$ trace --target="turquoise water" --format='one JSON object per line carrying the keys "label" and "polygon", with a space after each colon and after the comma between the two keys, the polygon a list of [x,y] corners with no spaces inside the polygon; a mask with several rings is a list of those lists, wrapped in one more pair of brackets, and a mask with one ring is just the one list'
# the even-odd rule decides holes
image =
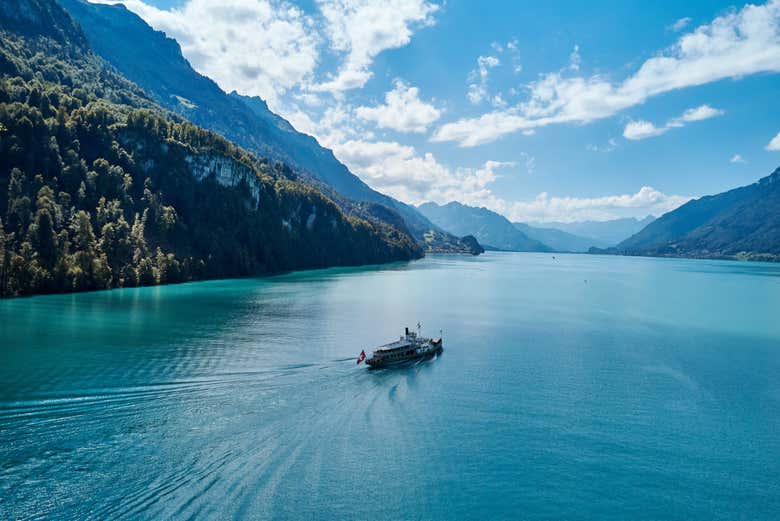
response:
{"label": "turquoise water", "polygon": [[[563,255],[490,253],[476,258],[441,256],[382,268],[316,271],[263,279],[225,281],[0,301],[0,518],[113,519],[259,519],[780,519],[780,265],[729,262]],[[391,340],[420,319],[429,335],[444,329],[444,351],[438,358],[395,370],[370,372],[353,361],[361,349]]]}

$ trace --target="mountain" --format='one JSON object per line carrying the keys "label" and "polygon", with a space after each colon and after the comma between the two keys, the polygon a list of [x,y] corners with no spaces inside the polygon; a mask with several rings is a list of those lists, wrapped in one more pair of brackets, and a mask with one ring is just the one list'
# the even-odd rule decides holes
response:
{"label": "mountain", "polygon": [[456,235],[473,235],[483,246],[508,251],[537,251],[542,252],[553,251],[550,247],[529,237],[504,217],[485,208],[479,208],[463,205],[457,202],[451,202],[445,205],[430,202],[418,206],[417,209],[439,227]]}
{"label": "mountain", "polygon": [[583,237],[552,228],[542,228],[534,227],[524,223],[513,223],[515,227],[529,237],[542,243],[559,252],[586,252],[592,247],[606,246],[601,241],[587,237]]}
{"label": "mountain", "polygon": [[314,137],[298,132],[288,121],[270,111],[265,101],[259,98],[226,93],[213,81],[195,71],[183,56],[178,42],[155,30],[122,5],[94,4],[80,0],[59,0],[62,4],[81,25],[93,49],[126,77],[139,85],[162,106],[205,128],[215,131],[242,147],[263,157],[283,161],[294,168],[296,174],[328,195],[347,212],[363,217],[362,207],[353,205],[352,201],[385,205],[401,215],[409,231],[421,244],[426,245],[426,237],[451,242],[464,251],[469,250],[454,237],[448,237],[412,207],[372,189],[356,176],[326,148],[320,146]]}
{"label": "mountain", "polygon": [[[319,190],[297,180],[288,164],[264,162],[215,133],[197,126],[161,108],[142,89],[124,77],[91,50],[81,29],[54,0],[4,0],[0,5],[0,271],[0,296],[75,291],[260,274],[285,270],[385,262],[421,257],[422,250],[404,230],[377,218],[361,218],[347,214]],[[394,211],[368,206],[365,213],[385,211],[400,219]]]}
{"label": "mountain", "polygon": [[638,233],[620,243],[613,251],[619,253],[639,255],[697,257],[708,258],[733,258],[780,261],[780,167],[772,173],[753,184],[722,193],[693,200],[660,217]]}
{"label": "mountain", "polygon": [[613,246],[633,235],[641,230],[656,218],[649,215],[643,219],[629,218],[623,218],[605,221],[583,221],[567,223],[557,222],[529,222],[531,226],[538,228],[550,228],[559,230],[596,241],[592,246],[601,247]]}
{"label": "mountain", "polygon": [[13,27],[17,35],[35,38],[42,35],[52,39],[59,43],[81,49],[86,47],[86,39],[73,20],[69,17],[61,17],[62,10],[60,6],[45,0],[4,0],[0,5],[0,27]]}

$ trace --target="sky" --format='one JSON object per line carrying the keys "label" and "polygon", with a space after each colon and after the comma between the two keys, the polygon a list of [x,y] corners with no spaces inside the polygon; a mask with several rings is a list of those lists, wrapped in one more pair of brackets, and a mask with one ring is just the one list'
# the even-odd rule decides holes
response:
{"label": "sky", "polygon": [[260,96],[299,130],[313,135],[371,187],[409,203],[457,201],[498,211],[514,221],[555,221],[600,220],[662,214],[691,199],[754,182],[780,165],[780,0],[756,4],[726,2],[630,1],[555,2],[434,0],[127,0],[121,2],[157,29],[180,41],[184,55],[196,70],[214,79],[224,90]]}

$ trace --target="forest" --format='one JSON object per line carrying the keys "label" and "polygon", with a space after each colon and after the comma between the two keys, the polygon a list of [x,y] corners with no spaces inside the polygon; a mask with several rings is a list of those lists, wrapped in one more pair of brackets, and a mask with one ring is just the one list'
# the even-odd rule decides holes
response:
{"label": "forest", "polygon": [[49,16],[38,16],[39,25],[25,24],[27,34],[15,34],[13,20],[0,15],[0,296],[77,291],[263,274],[296,269],[386,262],[420,257],[423,252],[404,229],[345,213],[317,188],[299,182],[293,170],[283,163],[271,163],[246,152],[222,138],[161,109],[139,88],[116,73],[89,49],[78,28],[54,2],[37,0],[29,2]]}

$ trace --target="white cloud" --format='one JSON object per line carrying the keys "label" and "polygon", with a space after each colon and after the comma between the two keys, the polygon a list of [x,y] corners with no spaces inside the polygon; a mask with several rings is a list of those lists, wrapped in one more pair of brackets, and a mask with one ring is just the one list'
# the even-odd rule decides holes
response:
{"label": "white cloud", "polygon": [[501,60],[493,56],[479,56],[477,61],[478,67],[469,74],[469,81],[467,97],[471,103],[476,104],[480,102],[488,96],[487,85],[489,70],[499,65]]}
{"label": "white cloud", "polygon": [[653,123],[641,120],[629,122],[624,129],[623,135],[626,139],[633,140],[639,140],[660,135],[665,133],[672,128],[676,128],[683,127],[686,123],[700,121],[725,114],[722,110],[713,108],[707,105],[700,106],[686,110],[681,116],[671,119],[662,127],[656,127]]}
{"label": "white cloud", "polygon": [[705,104],[700,106],[686,110],[680,117],[670,120],[666,125],[670,127],[682,127],[686,123],[700,121],[723,115],[725,113],[722,109],[717,109]]}
{"label": "white cloud", "polygon": [[375,122],[379,128],[389,128],[401,132],[425,132],[430,124],[439,119],[441,111],[431,104],[422,101],[419,97],[419,89],[406,84],[397,79],[393,89],[385,94],[385,104],[372,107],[361,106],[356,109],[356,114],[361,119]]}
{"label": "white cloud", "polygon": [[297,131],[311,135],[316,135],[318,126],[305,111],[304,113],[297,105],[295,109],[289,109],[285,111],[285,117]]}
{"label": "white cloud", "polygon": [[[375,57],[384,50],[401,47],[409,43],[415,29],[433,24],[433,15],[440,7],[425,0],[318,0],[320,13],[307,13],[284,0],[184,0],[181,6],[166,10],[155,7],[147,0],[89,0],[100,3],[122,3],[152,26],[178,41],[184,55],[198,72],[212,78],[226,91],[236,90],[242,94],[259,95],[278,111],[283,104],[279,99],[289,91],[297,91],[295,97],[309,106],[318,106],[323,100],[311,93],[321,91],[335,94],[348,89],[362,87],[372,75],[370,68]],[[340,63],[337,70],[326,78],[317,70],[323,61],[323,49],[335,54]]]}
{"label": "white cloud", "polygon": [[336,145],[334,151],[337,157],[371,186],[401,200],[414,204],[430,201],[444,203],[454,200],[460,200],[467,204],[480,204],[493,196],[487,186],[495,180],[497,169],[515,166],[516,163],[492,161],[487,161],[479,169],[464,168],[452,169],[438,162],[432,153],[418,154],[413,147],[394,142],[379,141],[373,142],[356,139]]}
{"label": "white cloud", "polygon": [[[163,11],[142,0],[122,0],[125,4],[155,28],[178,40],[187,59],[200,72],[213,78],[223,88],[266,98],[272,106],[285,106],[284,115],[299,129],[315,136],[372,186],[408,202],[460,200],[466,204],[485,206],[517,219],[541,218],[567,220],[586,218],[611,218],[627,212],[647,213],[671,206],[686,198],[666,195],[647,187],[634,194],[589,199],[551,196],[545,193],[530,201],[507,201],[496,196],[490,188],[499,176],[516,174],[517,162],[489,161],[472,168],[445,166],[433,155],[396,142],[374,140],[373,134],[360,125],[360,121],[375,121],[379,127],[420,132],[440,118],[440,109],[420,99],[417,88],[397,82],[379,107],[352,107],[343,103],[337,95],[344,90],[363,86],[370,77],[373,60],[382,51],[407,45],[416,29],[432,24],[438,6],[424,0],[327,0],[317,1],[321,11],[308,14],[284,0],[187,0],[179,7]],[[483,115],[484,123],[476,134],[476,140],[491,140],[489,132],[507,133],[519,130],[530,136],[542,125],[573,120],[573,104],[560,103],[561,90],[552,75],[531,84],[531,98],[524,104]],[[516,40],[493,47],[504,54],[480,57],[471,83],[485,86],[480,99],[501,107],[507,102],[501,94],[488,95],[488,72],[503,60],[520,72]],[[321,70],[324,52],[332,52],[338,59],[333,75],[326,77]],[[518,151],[519,167],[532,174],[537,167],[534,156]],[[579,66],[578,48],[574,48],[567,71],[572,74]],[[336,95],[336,103],[329,103],[328,93]],[[583,113],[592,111],[585,99]],[[596,80],[582,80],[585,87]],[[391,106],[400,110],[390,115]],[[314,106],[316,117],[308,110]]]}
{"label": "white cloud", "polygon": [[[487,161],[478,168],[450,168],[442,164],[430,153],[420,154],[412,147],[393,142],[372,142],[355,139],[336,146],[334,152],[351,170],[359,174],[369,185],[401,200],[414,204],[431,201],[442,204],[455,200],[474,206],[483,206],[500,213],[515,221],[547,221],[606,220],[621,217],[643,217],[649,214],[659,215],[675,208],[688,201],[690,197],[667,194],[645,185],[636,193],[588,198],[568,197],[555,197],[543,192],[530,201],[509,201],[496,196],[490,189],[501,171],[517,167],[516,162]],[[529,174],[535,167],[535,158],[525,153],[520,153]]]}
{"label": "white cloud", "polygon": [[511,220],[516,222],[539,221],[553,221],[568,222],[586,220],[606,220],[624,217],[643,217],[649,214],[658,215],[671,211],[688,201],[690,197],[665,194],[649,186],[644,186],[637,193],[589,198],[567,197],[552,197],[547,193],[541,193],[533,201],[506,203],[500,211]]}
{"label": "white cloud", "polygon": [[478,59],[478,64],[481,77],[484,73],[482,71],[488,68],[492,68],[500,64],[499,59],[493,56],[480,56]]}
{"label": "white cloud", "polygon": [[332,49],[345,55],[344,62],[338,72],[327,81],[315,86],[314,90],[337,92],[362,87],[371,77],[370,66],[376,56],[384,50],[402,47],[410,42],[414,29],[434,24],[433,15],[440,7],[424,0],[319,0],[319,7],[327,22],[326,32],[331,42]]}
{"label": "white cloud", "polygon": [[642,120],[637,121],[632,121],[627,124],[622,135],[627,139],[632,140],[639,140],[663,134],[668,130],[668,127],[656,127],[653,123]]}
{"label": "white cloud", "polygon": [[520,64],[519,42],[516,38],[512,38],[503,45],[497,42],[491,43],[491,48],[499,54],[505,54],[508,58],[508,60],[512,66],[512,69],[515,74],[519,74],[523,69],[521,62]]}
{"label": "white cloud", "polygon": [[598,146],[600,145],[588,144],[586,147],[587,150],[594,152],[608,153],[614,151],[617,147],[617,142],[614,138],[610,138],[606,145]]}
{"label": "white cloud", "polygon": [[499,108],[507,106],[507,102],[503,97],[502,93],[497,93],[496,95],[491,98],[490,102],[492,106]]}
{"label": "white cloud", "polygon": [[684,17],[677,20],[667,28],[672,31],[677,32],[682,30],[688,26],[693,19],[690,17]]}
{"label": "white cloud", "polygon": [[600,75],[566,77],[565,71],[550,73],[527,85],[529,96],[527,100],[505,110],[491,112],[475,118],[466,118],[439,126],[433,137],[433,141],[456,141],[461,146],[474,146],[492,141],[504,135],[522,130],[554,124],[575,122],[584,123],[611,116],[629,107],[642,103],[651,97],[670,91],[704,84],[728,78],[737,78],[761,72],[780,72],[780,0],[771,0],[762,6],[750,5],[714,19],[709,25],[703,25],[680,37],[674,45],[644,62],[636,72],[621,82],[616,83]]}
{"label": "white cloud", "polygon": [[575,45],[569,57],[569,69],[573,71],[578,71],[580,67],[581,63],[581,57],[579,51],[579,45]]}
{"label": "white cloud", "polygon": [[[310,21],[301,10],[282,0],[225,0],[218,3],[208,0],[189,0],[180,7],[169,10],[162,10],[140,0],[122,0],[121,2],[156,29],[161,30],[178,41],[185,56],[196,70],[213,79],[226,91],[236,90],[244,94],[260,96],[272,103],[281,94],[311,77],[317,64],[319,38]],[[120,3],[113,0],[102,0],[102,3]]]}
{"label": "white cloud", "polygon": [[746,160],[739,154],[734,154],[730,160],[730,163],[746,163]]}
{"label": "white cloud", "polygon": [[322,105],[323,101],[319,95],[308,92],[303,92],[295,95],[294,94],[294,98],[302,102],[306,105],[312,107],[318,107]]}
{"label": "white cloud", "polygon": [[525,166],[528,174],[533,174],[535,170],[536,166],[536,161],[535,157],[525,152],[520,152],[520,156],[524,161]]}
{"label": "white cloud", "polygon": [[780,151],[780,132],[778,132],[778,134],[770,141],[766,147],[766,150],[771,151]]}
{"label": "white cloud", "polygon": [[350,106],[342,104],[337,104],[327,108],[313,130],[311,134],[318,138],[321,144],[327,147],[332,148],[336,147],[338,144],[350,139],[358,133],[353,116],[353,112]]}
{"label": "white cloud", "polygon": [[514,114],[512,109],[505,111],[496,111],[485,114],[477,118],[468,118],[445,124],[438,128],[430,139],[435,142],[456,141],[463,147],[469,147],[491,142],[504,135],[520,130],[531,130],[541,126],[540,121],[535,122]]}

